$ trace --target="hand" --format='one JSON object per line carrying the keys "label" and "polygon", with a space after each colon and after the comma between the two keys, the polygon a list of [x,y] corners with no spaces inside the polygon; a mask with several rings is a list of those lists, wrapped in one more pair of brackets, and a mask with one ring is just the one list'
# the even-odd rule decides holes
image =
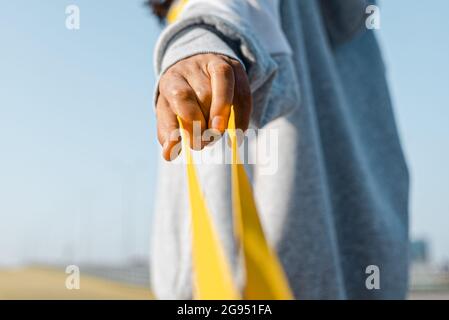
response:
{"label": "hand", "polygon": [[[163,157],[168,161],[174,160],[179,152],[172,154],[172,150],[179,142],[179,135],[173,136],[179,127],[177,116],[181,118],[184,129],[189,133],[191,148],[201,149],[211,141],[202,141],[198,134],[202,135],[206,129],[213,129],[216,134],[221,135],[226,130],[230,114],[231,105],[234,105],[236,128],[244,131],[248,128],[252,104],[249,82],[245,71],[240,62],[222,55],[210,54],[199,54],[180,61],[168,69],[161,78],[159,84],[159,94],[156,107],[158,139],[163,147]],[[193,130],[195,120],[201,130]],[[194,143],[195,139],[202,142],[198,145]]]}

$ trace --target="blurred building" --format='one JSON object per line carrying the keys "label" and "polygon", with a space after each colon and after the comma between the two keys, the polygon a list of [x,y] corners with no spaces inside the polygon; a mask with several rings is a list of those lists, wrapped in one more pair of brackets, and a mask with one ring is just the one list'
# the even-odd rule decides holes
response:
{"label": "blurred building", "polygon": [[427,241],[426,240],[418,239],[420,240],[415,240],[411,241],[410,246],[410,250],[411,260],[412,264],[421,263],[428,263],[429,261],[429,246]]}
{"label": "blurred building", "polygon": [[410,288],[413,294],[418,294],[418,298],[426,294],[444,293],[446,296],[449,291],[449,271],[446,265],[440,265],[431,260],[430,245],[428,241],[423,239],[412,240],[410,244],[410,260],[411,264],[410,269]]}

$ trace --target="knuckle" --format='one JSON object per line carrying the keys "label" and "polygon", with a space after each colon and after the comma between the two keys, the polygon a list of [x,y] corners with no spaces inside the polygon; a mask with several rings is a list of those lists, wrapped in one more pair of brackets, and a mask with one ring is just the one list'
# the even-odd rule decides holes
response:
{"label": "knuckle", "polygon": [[168,68],[162,76],[162,78],[164,78],[169,77],[167,78],[177,77],[179,75],[178,66],[177,64]]}
{"label": "knuckle", "polygon": [[186,86],[182,86],[184,87],[175,87],[170,89],[168,93],[168,96],[173,99],[178,100],[189,100],[191,99],[193,94],[191,89]]}
{"label": "knuckle", "polygon": [[223,62],[219,62],[212,64],[212,72],[218,75],[219,75],[227,77],[232,75],[233,74],[233,70],[231,66],[227,63]]}
{"label": "knuckle", "polygon": [[207,102],[211,100],[212,94],[211,88],[207,86],[201,86],[196,90],[196,94],[200,101],[205,102]]}
{"label": "knuckle", "polygon": [[173,85],[175,83],[179,80],[180,76],[180,72],[176,71],[174,67],[172,67],[166,71],[161,77],[159,83],[159,89],[162,93],[170,89]]}
{"label": "knuckle", "polygon": [[178,76],[179,75],[179,71],[178,73],[176,66],[173,66],[169,68],[165,71],[166,72],[162,74],[161,79],[161,80],[173,78]]}
{"label": "knuckle", "polygon": [[243,70],[243,66],[242,65],[238,60],[230,59],[230,62],[233,67],[239,70]]}
{"label": "knuckle", "polygon": [[167,90],[168,85],[170,82],[171,75],[170,77],[170,75],[166,73],[161,78],[159,82],[159,93],[164,96]]}

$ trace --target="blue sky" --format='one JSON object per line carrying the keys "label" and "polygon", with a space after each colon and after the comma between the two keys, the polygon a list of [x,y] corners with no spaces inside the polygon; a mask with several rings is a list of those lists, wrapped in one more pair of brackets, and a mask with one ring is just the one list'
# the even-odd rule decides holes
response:
{"label": "blue sky", "polygon": [[449,93],[449,21],[445,15],[449,9],[449,2],[444,0],[416,1],[395,0],[390,2],[385,0],[381,2],[382,25],[379,34],[385,57],[399,128],[411,173],[411,227],[412,235],[429,239],[434,259],[449,261]]}
{"label": "blue sky", "polygon": [[[149,231],[154,198],[154,185],[159,154],[155,133],[155,124],[151,103],[154,78],[152,66],[152,48],[160,31],[158,25],[142,5],[143,0],[123,1],[89,0],[56,1],[2,1],[0,14],[0,151],[0,265],[35,260],[53,262],[72,260],[91,260],[114,263],[136,255],[145,256],[149,249]],[[449,2],[444,0],[418,1],[395,0],[381,2],[381,29],[378,33],[385,55],[401,135],[412,174],[412,234],[430,239],[434,258],[449,260],[449,62],[449,20],[444,16],[449,10]],[[81,30],[71,32],[65,28],[65,7],[70,4],[79,5],[81,12]]]}

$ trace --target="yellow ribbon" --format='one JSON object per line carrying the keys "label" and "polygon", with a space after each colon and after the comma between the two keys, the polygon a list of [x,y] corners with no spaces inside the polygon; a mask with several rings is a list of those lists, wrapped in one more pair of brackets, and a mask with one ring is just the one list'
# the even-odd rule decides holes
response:
{"label": "yellow ribbon", "polygon": [[194,282],[195,298],[204,300],[217,299],[239,299],[240,295],[233,281],[230,267],[227,261],[222,247],[211,219],[206,202],[201,191],[190,149],[189,140],[183,127],[182,122],[178,116],[182,139],[182,149],[185,155],[189,194],[190,209],[192,226],[192,260],[194,276]]}
{"label": "yellow ribbon", "polygon": [[[235,233],[242,249],[246,279],[243,295],[244,299],[294,299],[283,269],[274,250],[267,243],[258,214],[250,182],[239,157],[236,132],[234,107],[232,107],[228,127],[228,133],[231,141],[232,157],[232,191],[233,211],[235,219]],[[178,117],[182,138],[182,147],[186,161],[192,228],[192,258],[194,282],[194,295],[196,299],[240,299],[241,295],[233,279],[230,266],[208,211],[206,200],[201,191],[189,145],[189,140],[183,127],[181,119]],[[189,0],[180,0],[171,8],[167,19],[170,23],[175,21],[188,1]]]}
{"label": "yellow ribbon", "polygon": [[[232,188],[233,210],[235,218],[235,232],[241,245],[244,259],[246,282],[243,295],[244,299],[292,299],[293,297],[283,270],[275,252],[271,249],[266,240],[258,215],[250,183],[244,167],[240,160],[238,151],[234,107],[232,107],[228,127],[228,133],[231,141],[232,157]],[[230,267],[210,216],[205,199],[201,191],[190,149],[188,137],[183,127],[181,119],[177,117],[181,129],[182,147],[186,162],[192,229],[192,247],[195,295],[195,299],[239,299],[240,295],[233,280]]]}
{"label": "yellow ribbon", "polygon": [[253,195],[251,185],[245,170],[244,166],[241,162],[239,157],[235,124],[235,118],[234,107],[232,107],[228,127],[228,131],[231,142],[232,156],[232,181],[233,209],[235,220],[235,228],[236,234],[240,241],[243,251],[246,274],[246,284],[244,288],[244,295],[245,299],[253,300],[262,299],[292,299],[292,294],[282,267],[275,252],[271,249],[266,240],[259,217]]}

